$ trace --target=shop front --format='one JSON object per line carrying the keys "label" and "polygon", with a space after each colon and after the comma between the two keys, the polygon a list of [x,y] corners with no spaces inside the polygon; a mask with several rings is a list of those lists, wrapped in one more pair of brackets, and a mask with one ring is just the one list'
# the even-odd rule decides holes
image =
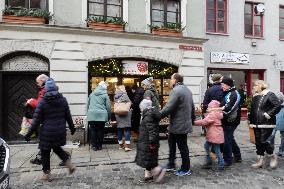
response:
{"label": "shop front", "polygon": [[[123,58],[111,58],[109,59],[99,60],[90,62],[88,67],[89,69],[89,95],[93,89],[94,90],[101,81],[107,81],[109,85],[108,87],[108,91],[113,111],[114,101],[114,97],[116,86],[121,84],[125,86],[131,99],[131,94],[136,87],[141,87],[141,82],[148,77],[153,77],[154,81],[153,82],[156,88],[159,95],[160,105],[161,109],[167,103],[171,89],[170,86],[170,78],[172,74],[178,72],[178,67],[176,66],[159,61],[147,59]],[[107,133],[105,138],[110,138],[114,136],[116,123],[114,114],[113,113],[111,124],[108,125]],[[169,118],[161,119],[160,126],[161,132],[165,132],[166,128],[169,123]]]}

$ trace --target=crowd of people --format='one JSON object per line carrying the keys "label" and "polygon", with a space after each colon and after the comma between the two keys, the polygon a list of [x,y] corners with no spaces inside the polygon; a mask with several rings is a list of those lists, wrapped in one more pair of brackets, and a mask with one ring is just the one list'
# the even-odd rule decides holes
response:
{"label": "crowd of people", "polygon": [[[148,78],[142,81],[142,87],[136,87],[133,92],[123,85],[117,85],[114,100],[114,110],[117,128],[118,148],[127,152],[132,150],[131,141],[131,129],[138,133],[137,146],[137,151],[135,160],[138,165],[145,169],[144,177],[138,180],[143,183],[154,181],[159,182],[163,179],[166,171],[174,171],[175,176],[191,175],[188,142],[188,133],[192,132],[192,126],[204,126],[206,131],[206,141],[204,145],[206,155],[203,169],[209,169],[214,168],[211,154],[215,152],[218,162],[217,171],[223,171],[234,163],[242,163],[242,157],[240,149],[234,137],[234,133],[241,121],[241,96],[237,90],[232,79],[218,74],[212,76],[213,84],[205,93],[202,109],[205,116],[202,120],[196,120],[193,96],[189,88],[183,84],[183,76],[178,73],[171,75],[170,85],[172,89],[168,102],[161,110],[159,103],[159,95],[153,83],[153,78]],[[71,163],[69,154],[61,148],[66,142],[66,124],[67,122],[72,135],[76,130],[73,124],[67,101],[58,90],[54,80],[46,76],[39,84],[41,91],[34,107],[32,126],[25,138],[28,142],[32,134],[41,125],[39,133],[39,146],[41,158],[40,160],[43,166],[43,175],[42,180],[50,180],[50,155],[51,148],[62,160],[61,165],[66,165],[71,175],[77,168]],[[261,168],[266,160],[265,156],[270,157],[270,168],[277,168],[277,156],[274,152],[274,138],[277,130],[281,131],[281,142],[278,155],[284,155],[284,97],[282,93],[275,94],[268,89],[268,84],[261,80],[254,81],[252,103],[249,115],[250,126],[254,129],[256,145],[257,162],[252,165],[253,168]],[[87,108],[87,120],[91,130],[91,148],[95,151],[102,150],[105,123],[111,120],[112,107],[107,91],[108,83],[102,80],[89,96]],[[163,166],[158,164],[159,142],[159,123],[161,119],[167,116],[171,119],[168,128],[169,159],[167,164]],[[178,170],[175,163],[176,154],[176,145],[180,151],[182,162],[181,166]],[[28,100],[27,105],[31,104],[33,100]]]}

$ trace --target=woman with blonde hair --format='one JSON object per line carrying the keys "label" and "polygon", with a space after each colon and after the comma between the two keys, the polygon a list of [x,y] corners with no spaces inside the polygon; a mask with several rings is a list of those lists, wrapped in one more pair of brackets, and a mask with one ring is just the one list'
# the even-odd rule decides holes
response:
{"label": "woman with blonde hair", "polygon": [[[119,115],[117,114],[115,115],[117,123],[117,126],[119,149],[123,149],[127,152],[132,150],[130,146],[131,140],[131,120],[132,110],[130,109],[128,113],[125,115]],[[131,103],[131,101],[128,96],[124,85],[120,85],[116,87],[116,90],[114,98],[114,102],[117,103],[123,102],[127,103]],[[125,146],[123,143],[123,139],[122,141],[123,136],[123,132],[124,132],[125,138]]]}
{"label": "woman with blonde hair", "polygon": [[265,152],[269,158],[270,156],[270,168],[277,168],[277,157],[274,153],[274,145],[266,142],[271,135],[276,124],[276,114],[280,111],[281,107],[281,103],[278,99],[276,95],[268,89],[268,85],[265,81],[261,80],[256,80],[253,87],[254,95],[252,101],[251,109],[249,114],[250,126],[254,129],[255,137],[256,152],[258,158],[257,162],[252,165],[253,168],[261,168],[265,164],[264,159]]}

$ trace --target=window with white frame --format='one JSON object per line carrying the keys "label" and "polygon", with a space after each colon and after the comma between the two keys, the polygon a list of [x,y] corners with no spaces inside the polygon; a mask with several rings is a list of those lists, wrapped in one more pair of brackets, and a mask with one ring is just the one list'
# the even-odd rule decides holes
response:
{"label": "window with white frame", "polygon": [[123,0],[88,0],[88,17],[92,16],[96,16],[101,17],[106,20],[108,19],[106,18],[122,18],[123,12]]}
{"label": "window with white frame", "polygon": [[151,25],[154,26],[165,27],[172,24],[181,24],[181,4],[180,0],[151,0]]}
{"label": "window with white frame", "polygon": [[6,6],[13,7],[19,7],[30,8],[28,9],[32,8],[36,8],[44,10],[47,10],[48,6],[48,0],[5,0],[5,2]]}

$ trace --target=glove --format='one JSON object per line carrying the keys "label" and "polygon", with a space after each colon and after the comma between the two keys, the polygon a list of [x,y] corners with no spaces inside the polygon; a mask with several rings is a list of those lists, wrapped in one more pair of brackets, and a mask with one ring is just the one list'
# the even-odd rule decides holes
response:
{"label": "glove", "polygon": [[158,147],[154,144],[149,144],[149,148],[151,152],[155,152],[157,148]]}
{"label": "glove", "polygon": [[70,129],[71,133],[71,135],[75,135],[74,134],[76,130],[76,128],[72,128],[74,129]]}
{"label": "glove", "polygon": [[268,116],[270,115],[265,112],[263,115],[264,115],[266,119],[270,119],[272,117]]}

